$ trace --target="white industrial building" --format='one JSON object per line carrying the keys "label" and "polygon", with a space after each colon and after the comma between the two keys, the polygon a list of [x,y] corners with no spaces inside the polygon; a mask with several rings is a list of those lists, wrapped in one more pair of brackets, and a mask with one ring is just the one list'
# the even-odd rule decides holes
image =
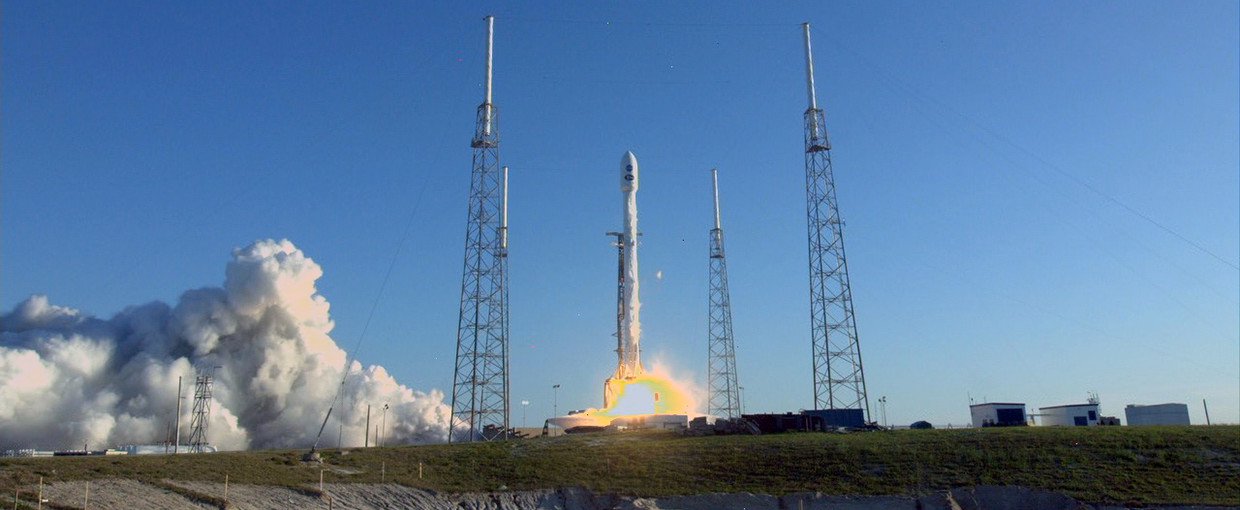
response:
{"label": "white industrial building", "polygon": [[1016,426],[1022,426],[1027,425],[1026,405],[1022,403],[1002,403],[996,402],[970,405],[970,410],[973,427]]}
{"label": "white industrial building", "polygon": [[1154,425],[1189,425],[1190,423],[1187,404],[1178,403],[1167,403],[1152,405],[1137,405],[1131,404],[1125,407],[1125,412],[1127,425],[1131,426]]}
{"label": "white industrial building", "polygon": [[1038,415],[1043,426],[1094,426],[1099,425],[1099,404],[1095,398],[1088,403],[1053,406],[1039,408],[1040,413]]}

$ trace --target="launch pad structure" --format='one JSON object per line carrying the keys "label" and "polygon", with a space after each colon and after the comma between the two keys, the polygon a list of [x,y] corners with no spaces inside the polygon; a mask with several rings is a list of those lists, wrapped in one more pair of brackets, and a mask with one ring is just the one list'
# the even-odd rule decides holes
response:
{"label": "launch pad structure", "polygon": [[203,453],[208,451],[209,445],[207,434],[210,418],[210,412],[212,397],[212,388],[214,380],[214,370],[220,367],[208,366],[197,369],[195,388],[195,394],[192,408],[191,431],[189,449],[190,453]]}
{"label": "launch pad structure", "polygon": [[477,109],[476,128],[470,146],[474,150],[469,197],[452,401],[452,412],[449,424],[449,442],[506,439],[509,435],[509,338],[507,240],[507,169],[499,166],[499,139],[496,108],[492,102],[492,66],[494,17],[488,15],[485,98]]}
{"label": "launch pad structure", "polygon": [[[507,167],[499,167],[499,138],[496,109],[492,101],[492,78],[494,18],[488,15],[485,98],[477,110],[475,133],[470,143],[473,153],[449,433],[449,442],[507,439],[510,435],[507,192]],[[804,139],[814,411],[837,426],[861,426],[870,416],[843,237],[843,225],[838,206],[824,111],[817,104],[809,23],[803,23],[808,107],[804,113]],[[621,232],[610,232],[618,252],[616,336],[617,369],[604,383],[604,405],[597,415],[557,417],[547,421],[561,426],[613,418],[613,407],[627,386],[649,376],[641,364],[637,210],[638,166],[633,152],[626,152],[621,162],[620,185],[624,201],[624,223]],[[741,412],[725,252],[720,218],[717,175],[713,170],[715,225],[710,232],[708,322],[708,414],[735,419]]]}
{"label": "launch pad structure", "polygon": [[717,169],[711,169],[714,202],[714,227],[710,232],[709,262],[708,323],[708,403],[707,414],[722,418],[739,418],[741,414],[740,397],[733,335],[731,305],[719,201]]}
{"label": "launch pad structure", "polygon": [[[817,104],[809,23],[803,23],[806,58],[806,77],[809,108],[804,112],[805,132],[805,167],[807,204],[814,406],[814,410],[830,410],[834,416],[860,415],[860,422],[869,422],[869,408],[843,239],[843,223],[839,211],[824,112]],[[851,425],[862,425],[850,417]]]}

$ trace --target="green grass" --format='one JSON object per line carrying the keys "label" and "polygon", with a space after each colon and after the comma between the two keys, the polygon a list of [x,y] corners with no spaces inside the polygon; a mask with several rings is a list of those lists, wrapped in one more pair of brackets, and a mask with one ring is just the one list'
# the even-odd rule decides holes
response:
{"label": "green grass", "polygon": [[[716,492],[750,492],[776,495],[804,491],[860,495],[912,495],[963,486],[1015,485],[1059,491],[1086,502],[1240,505],[1240,426],[1150,427],[1028,428],[903,431],[877,433],[691,437],[660,433],[600,434],[481,444],[417,446],[324,451],[325,482],[377,483],[381,480],[446,492],[540,489],[577,486],[600,492],[652,496]],[[318,485],[320,465],[300,463],[301,451],[265,451],[173,456],[17,459],[0,459],[0,489],[12,494],[15,485],[30,486],[41,475],[48,481],[108,478],[124,478],[155,482],[166,479],[222,482],[227,472],[230,482],[298,487]],[[423,467],[423,479],[418,477],[419,462]]]}

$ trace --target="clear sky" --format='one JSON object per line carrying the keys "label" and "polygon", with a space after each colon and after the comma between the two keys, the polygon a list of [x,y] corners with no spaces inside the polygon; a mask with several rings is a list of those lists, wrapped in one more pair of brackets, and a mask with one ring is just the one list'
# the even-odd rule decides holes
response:
{"label": "clear sky", "polygon": [[[620,227],[619,158],[628,149],[640,158],[644,354],[705,385],[708,230],[711,226],[709,168],[719,168],[740,376],[748,411],[785,411],[812,406],[801,114],[806,107],[800,21],[813,23],[819,101],[827,113],[870,402],[886,394],[890,422],[967,422],[968,398],[1050,405],[1083,402],[1088,391],[1101,394],[1103,414],[1121,416],[1126,403],[1188,402],[1193,422],[1204,422],[1203,397],[1215,421],[1240,422],[1240,17],[1236,1],[1187,2],[869,2],[557,4],[242,2],[5,2],[3,11],[0,188],[0,306],[7,310],[32,293],[104,317],[149,300],[174,301],[183,290],[220,283],[232,249],[262,238],[289,238],[325,269],[318,289],[332,304],[337,342],[352,349],[377,298],[378,307],[359,354],[362,362],[383,364],[403,383],[419,389],[451,388],[473,116],[482,96],[486,13],[496,14],[495,102],[499,108],[503,163],[511,166],[511,381],[516,425],[525,399],[531,425],[552,413],[552,384],[560,384],[559,411],[601,405],[602,381],[613,369],[615,253],[604,233]],[[391,281],[378,292],[393,259]]]}

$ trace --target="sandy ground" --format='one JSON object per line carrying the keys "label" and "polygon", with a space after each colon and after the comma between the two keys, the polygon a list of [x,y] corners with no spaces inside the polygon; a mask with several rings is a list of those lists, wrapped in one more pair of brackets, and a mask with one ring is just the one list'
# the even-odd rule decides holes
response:
{"label": "sandy ground", "polygon": [[[391,484],[326,484],[323,498],[311,492],[278,487],[231,484],[228,493],[229,507],[241,510],[260,509],[327,509],[534,510],[710,510],[733,509],[758,510],[918,510],[988,510],[1052,510],[1111,509],[1082,503],[1061,494],[1018,487],[987,487],[961,488],[916,498],[892,496],[836,496],[817,493],[797,493],[779,497],[757,494],[708,494],[659,498],[637,498],[595,494],[581,489],[487,493],[443,494]],[[89,509],[197,509],[214,507],[196,503],[171,491],[139,482],[113,479],[90,481]],[[62,507],[81,508],[86,494],[86,482],[57,482],[45,485],[44,494],[49,501]],[[171,482],[198,493],[223,498],[225,489],[222,483],[194,482]],[[1208,507],[1177,507],[1183,510]]]}
{"label": "sandy ground", "polygon": [[89,481],[89,499],[87,499],[87,482],[79,481],[50,483],[44,486],[44,497],[50,504],[80,508],[85,504],[91,509],[120,509],[131,510],[143,508],[154,508],[180,510],[184,509],[195,510],[214,507],[193,502],[180,495],[162,488],[135,481],[115,479]]}
{"label": "sandy ground", "polygon": [[[359,510],[366,509],[439,509],[504,510],[590,508],[594,507],[565,506],[564,498],[556,491],[530,491],[476,494],[444,494],[392,484],[325,484],[323,499],[287,488],[244,485],[230,485],[228,499],[232,509],[247,510],[278,508],[325,508]],[[223,485],[218,483],[196,482],[173,482],[197,492],[223,497]]]}

